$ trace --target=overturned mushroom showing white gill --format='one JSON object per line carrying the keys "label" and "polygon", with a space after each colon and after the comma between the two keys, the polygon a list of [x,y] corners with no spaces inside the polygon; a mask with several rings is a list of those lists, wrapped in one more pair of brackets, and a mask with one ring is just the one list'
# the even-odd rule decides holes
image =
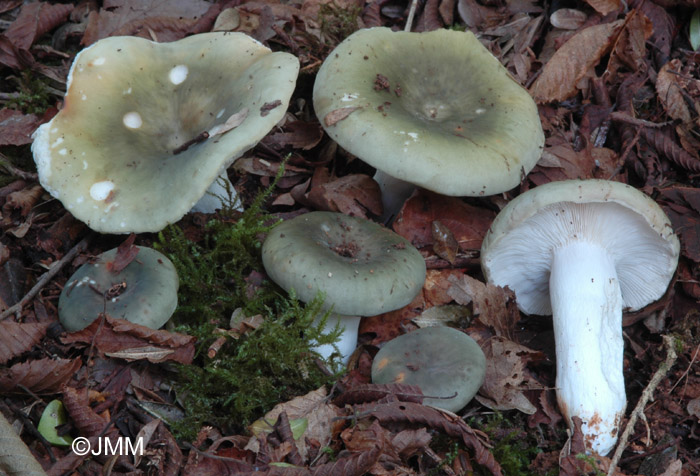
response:
{"label": "overturned mushroom showing white gill", "polygon": [[624,308],[637,310],[663,296],[676,269],[680,245],[666,215],[652,199],[627,184],[600,180],[552,182],[523,193],[508,204],[495,219],[482,245],[482,269],[489,282],[514,289],[519,309],[528,314],[552,314],[556,349],[556,390],[559,407],[571,426],[574,415],[581,418],[585,443],[589,451],[606,454],[614,447],[626,406],[623,364],[622,312]]}
{"label": "overturned mushroom showing white gill", "polygon": [[112,37],[101,40],[77,54],[69,73],[63,108],[54,118],[36,131],[32,148],[41,184],[75,216],[96,231],[109,233],[154,232],[178,220],[198,203],[198,211],[210,212],[227,202],[219,198],[227,189],[233,191],[226,173],[227,167],[262,138],[283,117],[295,85],[300,63],[292,54],[272,51],[255,40],[241,33],[205,33],[170,43],[157,43],[137,37]]}
{"label": "overturned mushroom showing white gill", "polygon": [[342,147],[377,169],[375,179],[382,188],[386,219],[395,214],[415,185],[450,196],[477,196],[497,194],[516,187],[541,157],[544,137],[536,105],[527,91],[513,79],[506,69],[480,42],[471,32],[440,30],[420,33],[391,31],[388,27],[359,30],[348,37],[329,54],[319,71],[314,84],[313,99],[315,111],[329,136]]}

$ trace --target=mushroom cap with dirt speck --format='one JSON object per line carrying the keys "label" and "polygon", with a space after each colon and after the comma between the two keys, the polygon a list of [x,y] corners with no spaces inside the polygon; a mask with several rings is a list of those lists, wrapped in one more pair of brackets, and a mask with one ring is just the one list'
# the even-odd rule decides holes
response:
{"label": "mushroom cap with dirt speck", "polygon": [[517,186],[540,158],[545,141],[536,105],[527,91],[512,78],[506,69],[479,41],[472,33],[444,29],[421,33],[392,31],[387,28],[379,27],[358,31],[347,38],[329,55],[318,72],[313,91],[314,108],[326,131],[338,144],[367,163],[393,177],[445,195],[474,196],[498,194]]}
{"label": "mushroom cap with dirt speck", "polygon": [[425,260],[409,241],[390,230],[366,219],[348,216],[340,213],[315,211],[301,215],[281,223],[270,232],[263,243],[262,252],[263,263],[268,276],[285,290],[293,290],[301,301],[308,302],[321,292],[325,295],[324,306],[336,313],[344,315],[371,316],[398,309],[410,303],[422,288],[426,274]]}
{"label": "mushroom cap with dirt speck", "polygon": [[154,329],[162,327],[171,317],[177,306],[178,275],[171,261],[158,251],[145,247],[138,247],[138,252],[135,258],[123,269],[117,272],[111,270],[110,264],[115,259],[117,248],[105,252],[99,255],[95,261],[82,265],[70,278],[65,285],[59,298],[58,312],[60,321],[65,329],[70,332],[81,330],[89,325],[103,312],[114,318],[119,318]]}
{"label": "mushroom cap with dirt speck", "polygon": [[241,33],[204,33],[170,43],[157,43],[138,37],[112,37],[101,40],[77,54],[70,71],[63,110],[36,131],[32,148],[41,184],[75,216],[97,231],[108,233],[155,232],[178,220],[194,206],[220,174],[237,158],[254,145],[283,117],[295,85],[299,67],[298,60],[291,54],[271,51],[255,40]]}
{"label": "mushroom cap with dirt speck", "polygon": [[485,376],[486,358],[479,345],[470,336],[456,329],[442,326],[421,328],[387,341],[375,356],[371,371],[373,383],[380,384],[396,383],[419,386],[425,396],[442,398],[425,398],[422,403],[455,412],[464,408],[477,392],[483,383]]}

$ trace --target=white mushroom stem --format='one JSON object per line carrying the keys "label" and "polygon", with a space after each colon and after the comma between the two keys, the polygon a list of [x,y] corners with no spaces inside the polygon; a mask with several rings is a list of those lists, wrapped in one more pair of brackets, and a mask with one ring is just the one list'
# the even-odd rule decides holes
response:
{"label": "white mushroom stem", "polygon": [[378,169],[373,178],[378,184],[381,190],[383,207],[383,214],[381,217],[381,222],[386,223],[397,215],[405,202],[411,195],[416,187],[414,184],[398,179]]}
{"label": "white mushroom stem", "polygon": [[237,196],[236,191],[228,177],[226,170],[224,169],[216,180],[210,186],[205,193],[195,205],[191,208],[191,212],[214,213],[217,209],[221,209],[229,203],[228,198],[230,193],[230,198],[234,206],[233,208],[238,211],[244,211]]}
{"label": "white mushroom stem", "polygon": [[[350,316],[331,313],[329,316],[323,329],[324,333],[332,331],[337,324],[344,329],[336,345],[341,356],[343,364],[347,365],[350,357],[356,348],[357,344],[358,334],[361,316]],[[333,345],[324,344],[314,348],[324,359],[328,359],[336,350]]]}
{"label": "white mushroom stem", "polygon": [[582,430],[587,449],[606,455],[613,447],[617,439],[619,425],[624,414],[626,402],[623,372],[622,300],[620,287],[613,259],[603,246],[582,240],[574,240],[554,251],[549,282],[556,347],[557,374],[556,378],[557,398],[561,410],[571,424],[571,418],[578,415],[583,421]]}

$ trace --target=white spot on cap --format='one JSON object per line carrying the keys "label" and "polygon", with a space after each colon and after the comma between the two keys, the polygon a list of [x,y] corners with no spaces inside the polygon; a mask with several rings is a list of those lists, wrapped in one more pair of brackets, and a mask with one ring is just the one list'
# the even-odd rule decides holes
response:
{"label": "white spot on cap", "polygon": [[87,97],[84,93],[81,97],[81,101],[82,99],[83,101],[87,100]]}
{"label": "white spot on cap", "polygon": [[358,95],[357,93],[347,93],[342,96],[341,101],[346,102],[353,101],[351,100],[357,99]]}
{"label": "white spot on cap", "polygon": [[415,141],[418,139],[418,134],[413,132],[410,132],[406,134],[410,137]]}
{"label": "white spot on cap", "polygon": [[124,90],[122,94],[124,95],[128,95],[132,93],[132,87],[127,88],[129,89]]}
{"label": "white spot on cap", "polygon": [[136,129],[140,128],[143,123],[142,119],[139,113],[135,112],[128,112],[123,117],[123,122],[126,127],[132,129]]}
{"label": "white spot on cap", "polygon": [[106,60],[104,57],[98,57],[100,58],[96,58],[93,62],[93,65],[101,65],[105,64]]}
{"label": "white spot on cap", "polygon": [[81,194],[81,196],[77,197],[76,202],[77,204],[81,204],[84,200],[84,198]]}
{"label": "white spot on cap", "polygon": [[121,228],[125,228],[126,227],[126,223],[124,222],[120,222],[120,226]]}
{"label": "white spot on cap", "polygon": [[55,142],[51,145],[51,148],[54,148],[61,144],[64,141],[63,137],[58,137]]}
{"label": "white spot on cap", "polygon": [[61,155],[67,155],[67,149],[65,148],[63,148],[58,151],[58,153]]}
{"label": "white spot on cap", "polygon": [[225,112],[225,109],[222,109],[217,113],[216,118],[218,119],[222,117]]}
{"label": "white spot on cap", "polygon": [[106,180],[108,181],[103,181],[94,183],[90,188],[90,195],[94,200],[99,201],[105,200],[115,188],[115,184],[113,182]]}
{"label": "white spot on cap", "polygon": [[85,160],[83,160],[83,170],[87,170],[88,166],[88,162]]}
{"label": "white spot on cap", "polygon": [[476,114],[482,114],[486,112],[486,109],[482,108],[477,108],[475,111]]}
{"label": "white spot on cap", "polygon": [[171,69],[169,73],[169,79],[173,84],[178,85],[185,81],[187,77],[188,73],[188,67],[184,65],[178,65]]}

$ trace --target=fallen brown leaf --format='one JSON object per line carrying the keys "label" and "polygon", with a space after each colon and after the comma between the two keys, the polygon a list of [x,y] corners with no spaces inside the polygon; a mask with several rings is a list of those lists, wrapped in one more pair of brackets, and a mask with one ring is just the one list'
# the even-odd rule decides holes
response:
{"label": "fallen brown leaf", "polygon": [[[22,112],[12,109],[4,108],[0,110],[0,146],[5,145],[11,145],[18,146],[32,143],[31,135],[41,123],[41,118],[33,114],[23,114]],[[2,43],[0,40],[0,63],[2,63]]]}
{"label": "fallen brown leaf", "polygon": [[4,35],[18,48],[24,50],[28,50],[39,37],[51,30],[64,23],[75,6],[71,4],[50,4],[46,2],[37,1],[24,4],[16,20],[5,30]]}
{"label": "fallen brown leaf", "polygon": [[[688,81],[699,82],[694,79],[684,79],[681,73],[682,63],[677,59],[673,59],[663,66],[658,73],[656,81],[656,89],[658,97],[668,115],[672,118],[686,123],[691,122],[692,118],[690,111],[685,98],[688,95],[686,91]],[[696,102],[695,107],[696,111],[700,106],[700,104]]]}
{"label": "fallen brown leaf", "polygon": [[170,332],[163,330],[155,330],[121,319],[114,319],[106,315],[102,325],[100,317],[82,330],[62,336],[61,341],[66,344],[80,343],[87,345],[93,345],[103,353],[118,352],[128,349],[149,348],[155,347],[165,350],[173,350],[171,354],[164,356],[164,360],[174,361],[184,364],[190,364],[194,356],[194,337]]}
{"label": "fallen brown leaf", "polygon": [[353,112],[361,108],[358,106],[351,106],[353,107],[348,107],[336,109],[328,113],[324,118],[324,122],[326,127],[330,127],[334,125],[340,121],[346,118]]}
{"label": "fallen brown leaf", "polygon": [[599,63],[602,57],[610,51],[615,37],[622,27],[624,20],[618,20],[612,22],[588,27],[578,32],[559,48],[545,65],[541,73],[529,90],[537,102],[542,103],[557,101],[562,101],[576,94],[578,82],[595,66]]}
{"label": "fallen brown leaf", "polygon": [[81,359],[59,359],[43,358],[45,359],[32,360],[16,364],[8,368],[0,368],[0,393],[16,393],[23,390],[18,389],[20,385],[35,393],[55,393],[75,374],[82,364]]}
{"label": "fallen brown leaf", "polygon": [[360,174],[351,174],[339,178],[327,183],[317,186],[313,186],[305,198],[317,209],[343,213],[347,215],[367,218],[368,212],[376,216],[381,215],[382,211],[381,191],[378,184],[368,175]]}
{"label": "fallen brown leaf", "polygon": [[598,12],[602,15],[606,15],[615,11],[619,10],[622,6],[621,0],[586,0],[586,2]]}
{"label": "fallen brown leaf", "polygon": [[48,323],[17,323],[13,321],[0,322],[0,352],[0,364],[4,364],[13,358],[31,349],[34,345],[38,344],[45,335],[48,327]]}

